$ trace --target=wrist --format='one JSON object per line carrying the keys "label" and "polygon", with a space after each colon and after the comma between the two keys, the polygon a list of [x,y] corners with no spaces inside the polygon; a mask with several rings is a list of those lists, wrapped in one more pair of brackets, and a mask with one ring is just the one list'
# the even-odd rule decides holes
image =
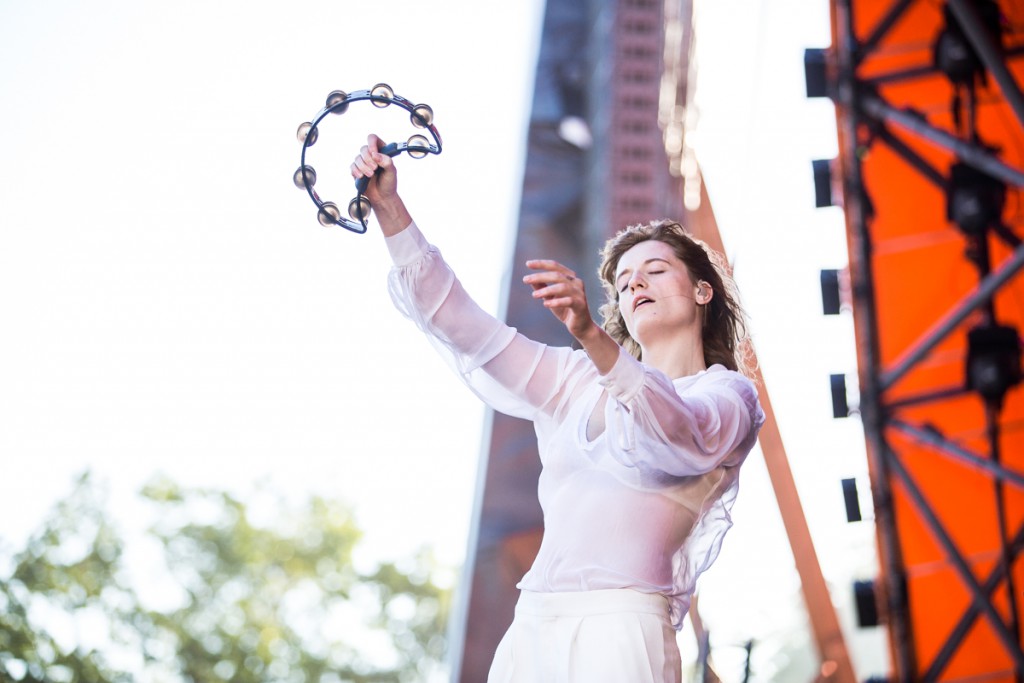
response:
{"label": "wrist", "polygon": [[382,231],[385,236],[391,236],[405,229],[411,221],[411,217],[401,198],[397,194],[387,199],[379,199],[373,208]]}
{"label": "wrist", "polygon": [[620,346],[604,329],[592,321],[590,328],[583,333],[577,338],[601,375],[607,374],[613,367],[619,356]]}
{"label": "wrist", "polygon": [[592,318],[585,329],[575,336],[578,341],[585,347],[595,343],[600,343],[600,338],[607,335],[601,327],[595,322]]}

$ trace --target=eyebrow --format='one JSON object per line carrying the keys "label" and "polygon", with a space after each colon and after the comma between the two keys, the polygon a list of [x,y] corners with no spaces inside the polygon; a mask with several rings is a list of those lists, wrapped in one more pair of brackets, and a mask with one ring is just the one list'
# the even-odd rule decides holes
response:
{"label": "eyebrow", "polygon": [[[642,262],[641,266],[644,266],[650,263],[657,261],[664,262],[667,266],[672,264],[666,259],[658,257],[652,257]],[[615,280],[616,284],[621,280],[622,276],[632,272],[632,269],[626,268],[616,275]]]}

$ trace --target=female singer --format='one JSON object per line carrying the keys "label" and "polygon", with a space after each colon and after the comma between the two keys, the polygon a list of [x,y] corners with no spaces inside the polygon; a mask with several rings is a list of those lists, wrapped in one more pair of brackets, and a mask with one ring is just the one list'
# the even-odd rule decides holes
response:
{"label": "female singer", "polygon": [[483,311],[466,293],[448,265],[418,229],[399,195],[394,160],[380,153],[381,140],[372,134],[351,166],[352,176],[371,178],[366,190],[394,263],[388,282],[394,301],[453,365],[461,379],[495,410],[534,421],[542,464],[538,494],[544,516],[544,536],[534,564],[522,579],[514,620],[496,650],[488,683],[539,683],[551,681],[587,683],[680,683],[682,669],[675,634],[682,624],[698,577],[717,557],[722,539],[731,524],[729,510],[737,494],[739,469],[754,443],[764,419],[753,382],[744,375],[745,325],[733,283],[720,258],[676,223],[663,220],[627,228],[606,243],[599,271],[607,292],[603,327],[590,317],[583,281],[567,265],[548,259],[527,260],[525,281],[536,300],[560,320],[583,348],[555,347],[532,341]]}

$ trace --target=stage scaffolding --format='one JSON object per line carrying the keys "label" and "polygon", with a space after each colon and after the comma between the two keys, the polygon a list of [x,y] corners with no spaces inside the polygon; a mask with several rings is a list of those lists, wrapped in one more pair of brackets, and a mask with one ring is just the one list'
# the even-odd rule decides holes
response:
{"label": "stage scaffolding", "polygon": [[893,681],[1021,681],[1024,669],[1020,621],[1024,568],[1021,561],[1024,533],[1024,402],[1019,387],[1024,285],[1018,275],[1024,265],[1022,187],[1024,180],[1024,101],[1020,86],[1024,72],[1024,4],[1007,0],[832,0],[833,45],[806,53],[808,96],[830,97],[836,106],[840,145],[839,159],[815,164],[821,204],[840,203],[846,215],[849,252],[849,301],[854,313],[860,377],[860,412],[866,434],[881,567],[864,615],[888,626],[893,662]]}

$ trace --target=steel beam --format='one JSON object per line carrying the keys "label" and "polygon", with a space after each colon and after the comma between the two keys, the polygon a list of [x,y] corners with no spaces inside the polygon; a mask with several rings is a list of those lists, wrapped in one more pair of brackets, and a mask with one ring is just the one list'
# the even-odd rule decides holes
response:
{"label": "steel beam", "polygon": [[961,0],[947,0],[947,5],[957,20],[985,67],[998,84],[1007,103],[1013,111],[1018,120],[1024,127],[1024,95],[1014,79],[997,47],[992,41],[972,3]]}
{"label": "steel beam", "polygon": [[1024,489],[1024,476],[952,442],[940,434],[922,427],[910,424],[898,419],[894,419],[889,422],[890,427],[932,447],[942,453],[965,463],[978,470],[986,472],[1001,480],[1009,482]]}
{"label": "steel beam", "polygon": [[1000,160],[988,150],[980,146],[964,140],[927,122],[922,116],[912,111],[900,109],[893,106],[877,95],[864,92],[859,95],[857,103],[865,114],[877,120],[891,122],[932,142],[951,151],[963,162],[1008,184],[1019,187],[1024,186],[1024,171],[1010,166]]}
{"label": "steel beam", "polygon": [[1002,286],[1024,266],[1024,246],[1021,246],[997,269],[984,278],[973,292],[963,299],[951,310],[925,333],[919,341],[905,352],[881,378],[881,387],[883,391],[890,388],[954,330],[975,310],[988,302],[998,289]]}
{"label": "steel beam", "polygon": [[887,448],[887,456],[893,471],[899,478],[911,500],[933,534],[935,539],[943,549],[955,570],[971,595],[972,603],[988,620],[993,630],[1006,649],[1007,654],[1014,660],[1018,668],[1024,668],[1024,654],[1016,638],[1010,631],[1000,617],[962,555],[908,472],[892,450]]}

